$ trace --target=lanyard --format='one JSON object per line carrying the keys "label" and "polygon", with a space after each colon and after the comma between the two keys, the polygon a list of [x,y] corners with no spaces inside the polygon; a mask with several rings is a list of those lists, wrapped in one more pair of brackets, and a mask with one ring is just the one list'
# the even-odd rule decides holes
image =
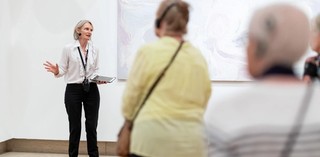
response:
{"label": "lanyard", "polygon": [[81,58],[82,64],[84,68],[85,78],[86,80],[86,68],[88,56],[87,58],[88,55],[88,51],[89,52],[87,48],[87,52],[85,58],[85,62],[86,62],[85,64],[82,56],[81,53],[79,46],[77,47],[78,49],[78,51]]}

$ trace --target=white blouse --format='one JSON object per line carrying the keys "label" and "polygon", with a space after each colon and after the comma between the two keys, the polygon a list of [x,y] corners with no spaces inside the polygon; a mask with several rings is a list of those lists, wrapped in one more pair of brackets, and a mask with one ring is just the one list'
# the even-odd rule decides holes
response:
{"label": "white blouse", "polygon": [[[62,55],[59,64],[59,73],[55,76],[58,77],[64,76],[66,84],[67,83],[82,83],[85,77],[85,73],[88,79],[92,78],[93,77],[98,74],[99,65],[98,63],[99,57],[99,53],[96,47],[94,47],[90,41],[88,43],[86,47],[86,51],[88,51],[87,63],[86,68],[86,74],[84,70],[84,69],[78,49],[79,46],[80,48],[80,44],[78,40],[77,40],[73,43],[69,44],[64,47]],[[82,52],[81,54],[84,62],[85,62],[85,57]]]}

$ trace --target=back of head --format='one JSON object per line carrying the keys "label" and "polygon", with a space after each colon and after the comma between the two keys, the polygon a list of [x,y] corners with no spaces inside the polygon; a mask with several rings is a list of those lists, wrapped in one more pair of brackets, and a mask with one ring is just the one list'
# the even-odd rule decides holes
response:
{"label": "back of head", "polygon": [[[263,8],[256,11],[251,20],[249,28],[249,45],[251,41],[252,42],[256,43],[255,49],[253,54],[255,59],[265,63],[261,67],[261,72],[275,65],[280,66],[291,68],[294,63],[301,58],[304,53],[305,53],[308,46],[309,32],[309,22],[307,16],[299,9],[295,7],[288,4],[275,4]],[[256,66],[254,65],[248,65],[251,66]]]}
{"label": "back of head", "polygon": [[157,16],[156,27],[159,27],[161,23],[162,22],[166,23],[166,30],[165,30],[167,35],[183,35],[187,33],[187,25],[189,18],[189,4],[181,0],[164,0],[160,5],[157,12]]}

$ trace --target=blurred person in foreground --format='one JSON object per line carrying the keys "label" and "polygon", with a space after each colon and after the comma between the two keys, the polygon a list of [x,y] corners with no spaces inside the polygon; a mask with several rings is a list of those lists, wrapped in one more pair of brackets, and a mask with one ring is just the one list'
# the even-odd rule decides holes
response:
{"label": "blurred person in foreground", "polygon": [[306,60],[305,65],[303,80],[308,83],[313,82],[311,81],[319,80],[320,76],[320,14],[319,14],[312,20],[311,30],[310,45],[313,51],[314,51],[318,54],[317,55],[310,57]]}
{"label": "blurred person in foreground", "polygon": [[251,76],[257,80],[252,86],[238,94],[216,103],[211,109],[207,111],[205,120],[207,131],[210,157],[283,157],[299,155],[305,157],[316,156],[320,156],[319,142],[320,134],[320,117],[319,113],[320,107],[320,92],[319,87],[309,86],[295,76],[292,68],[294,63],[299,60],[306,51],[308,46],[309,32],[309,24],[306,15],[300,10],[288,4],[274,4],[260,9],[256,11],[251,20],[249,27],[248,43],[247,47],[248,69]]}
{"label": "blurred person in foreground", "polygon": [[209,98],[211,94],[211,85],[206,62],[200,51],[193,46],[190,42],[184,40],[184,36],[187,32],[187,24],[189,20],[189,5],[185,2],[181,0],[164,0],[161,3],[156,14],[156,26],[155,30],[156,34],[159,38],[157,41],[144,45],[139,49],[128,78],[125,91],[123,97],[123,103],[122,112],[126,121],[132,121],[144,98],[159,75],[168,64],[175,53],[178,50],[176,57],[162,78],[146,101],[143,107],[134,121],[131,136],[130,152],[132,157],[137,157],[141,156],[150,157],[203,157],[207,156],[203,118],[204,112]]}

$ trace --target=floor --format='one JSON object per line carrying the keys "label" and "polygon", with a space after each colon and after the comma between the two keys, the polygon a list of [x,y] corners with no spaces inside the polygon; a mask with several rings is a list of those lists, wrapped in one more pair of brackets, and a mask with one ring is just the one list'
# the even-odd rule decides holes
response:
{"label": "floor", "polygon": [[[68,157],[68,155],[64,154],[52,154],[36,153],[28,153],[8,152],[10,153],[1,154],[0,157]],[[87,155],[79,155],[79,157],[87,157]],[[102,157],[117,157],[115,156],[99,156]]]}

